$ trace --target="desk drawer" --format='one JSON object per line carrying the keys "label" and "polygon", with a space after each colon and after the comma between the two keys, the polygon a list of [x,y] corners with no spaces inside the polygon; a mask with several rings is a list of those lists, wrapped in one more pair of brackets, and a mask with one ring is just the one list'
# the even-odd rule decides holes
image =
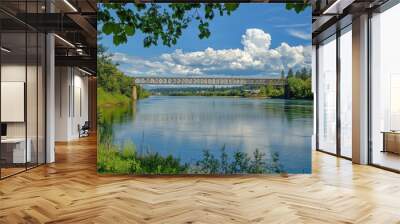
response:
{"label": "desk drawer", "polygon": [[385,133],[384,136],[385,151],[395,153],[400,154],[400,134],[398,133]]}

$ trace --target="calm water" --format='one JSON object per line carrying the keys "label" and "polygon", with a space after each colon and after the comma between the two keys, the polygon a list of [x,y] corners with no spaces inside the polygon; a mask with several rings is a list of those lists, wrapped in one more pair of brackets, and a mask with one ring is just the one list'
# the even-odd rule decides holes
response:
{"label": "calm water", "polygon": [[118,108],[119,116],[113,118],[112,129],[115,143],[122,144],[128,140],[134,142],[139,152],[158,152],[165,156],[170,154],[181,159],[182,162],[193,163],[202,157],[203,150],[208,149],[218,157],[221,148],[225,145],[226,151],[230,154],[238,150],[246,152],[251,156],[255,149],[261,150],[268,155],[272,152],[278,152],[280,161],[286,171],[292,173],[306,173],[311,172],[311,153],[312,115],[312,101],[272,99],[261,99],[214,97],[188,97],[154,96],[147,99],[141,100],[129,109],[125,110]]}

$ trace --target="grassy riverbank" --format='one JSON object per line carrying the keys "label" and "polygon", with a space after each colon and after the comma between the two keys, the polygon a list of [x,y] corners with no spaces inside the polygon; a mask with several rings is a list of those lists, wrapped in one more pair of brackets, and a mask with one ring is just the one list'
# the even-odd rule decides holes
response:
{"label": "grassy riverbank", "polygon": [[121,94],[117,92],[111,93],[112,92],[107,92],[102,88],[100,86],[97,90],[97,101],[98,107],[108,107],[122,105],[127,105],[130,103],[130,99],[128,96]]}
{"label": "grassy riverbank", "polygon": [[194,164],[181,163],[180,158],[175,158],[171,155],[163,156],[157,153],[153,153],[149,152],[141,154],[138,153],[134,144],[129,142],[122,145],[100,143],[98,149],[98,154],[97,165],[99,173],[124,174],[214,174],[255,174],[278,173],[284,173],[283,167],[279,164],[279,155],[275,153],[267,157],[266,154],[256,149],[252,156],[244,152],[237,151],[230,157],[227,153],[223,145],[218,156],[211,153],[207,150],[203,150],[203,157]]}
{"label": "grassy riverbank", "polygon": [[124,174],[168,174],[187,173],[188,167],[185,165],[181,165],[179,159],[174,158],[171,156],[163,157],[156,153],[151,154],[147,154],[143,156],[138,154],[136,151],[136,147],[131,143],[127,143],[120,147],[116,145],[99,144],[98,151],[97,165],[99,173]]}
{"label": "grassy riverbank", "polygon": [[[98,107],[109,107],[121,105],[127,105],[131,103],[132,103],[130,95],[120,93],[119,91],[109,92],[105,91],[101,86],[97,90],[97,101]],[[137,90],[138,95],[138,99],[142,99],[146,98],[150,96],[150,93],[142,88],[138,87]]]}

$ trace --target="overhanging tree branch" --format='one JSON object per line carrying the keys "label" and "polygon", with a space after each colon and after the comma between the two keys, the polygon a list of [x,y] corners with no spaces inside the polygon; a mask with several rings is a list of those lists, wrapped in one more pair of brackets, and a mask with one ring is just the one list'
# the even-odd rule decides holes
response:
{"label": "overhanging tree branch", "polygon": [[[203,39],[208,38],[211,34],[209,27],[210,22],[217,16],[221,16],[230,15],[239,7],[239,3],[171,3],[167,5],[152,3],[145,4],[141,3],[128,3],[123,1],[119,3],[104,3],[99,6],[98,19],[100,31],[106,35],[112,35],[114,45],[119,45],[127,42],[128,37],[135,35],[138,30],[145,35],[143,42],[144,47],[156,46],[160,42],[164,45],[170,47],[176,44],[183,32],[191,22],[197,22],[198,26],[198,38]],[[295,11],[299,13],[305,10],[309,5],[306,1],[299,3],[286,3],[286,9]],[[198,13],[201,9],[205,13]]]}

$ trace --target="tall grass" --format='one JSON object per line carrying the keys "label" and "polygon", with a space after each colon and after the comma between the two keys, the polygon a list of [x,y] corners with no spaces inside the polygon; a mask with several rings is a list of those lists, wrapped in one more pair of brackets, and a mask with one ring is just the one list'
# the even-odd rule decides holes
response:
{"label": "tall grass", "polygon": [[156,153],[147,153],[143,155],[139,155],[134,144],[127,141],[121,148],[115,145],[109,145],[100,143],[98,149],[98,157],[97,164],[98,172],[102,173],[125,174],[172,174],[187,173],[188,167],[186,164],[181,164],[179,159],[175,158],[171,155],[164,157]]}
{"label": "tall grass", "polygon": [[97,87],[97,101],[98,107],[102,108],[103,107],[119,105],[128,105],[130,102],[130,98],[127,96],[117,92],[113,92],[115,93],[105,91],[103,88],[99,87],[98,89]]}
{"label": "tall grass", "polygon": [[232,158],[226,153],[225,146],[221,148],[219,157],[215,157],[209,150],[204,150],[202,159],[193,164],[182,164],[179,159],[169,155],[165,157],[157,153],[147,153],[141,154],[137,153],[135,145],[129,141],[120,146],[110,144],[100,143],[98,149],[98,172],[102,173],[125,174],[185,174],[189,173],[198,174],[254,174],[277,173],[285,172],[279,162],[279,154],[273,153],[269,158],[263,153],[256,149],[251,157],[246,153],[238,151],[233,154]]}

